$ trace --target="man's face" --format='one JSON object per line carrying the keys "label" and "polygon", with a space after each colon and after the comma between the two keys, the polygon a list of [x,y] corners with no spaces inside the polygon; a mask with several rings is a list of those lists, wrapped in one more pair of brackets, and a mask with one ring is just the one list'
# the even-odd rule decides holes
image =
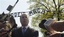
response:
{"label": "man's face", "polygon": [[27,26],[29,21],[28,18],[26,14],[22,14],[20,18],[20,23],[21,21],[22,26]]}

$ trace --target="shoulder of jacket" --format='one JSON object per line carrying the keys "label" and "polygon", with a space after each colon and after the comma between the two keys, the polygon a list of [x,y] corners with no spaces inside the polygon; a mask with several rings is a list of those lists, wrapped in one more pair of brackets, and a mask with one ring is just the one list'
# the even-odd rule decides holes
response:
{"label": "shoulder of jacket", "polygon": [[32,28],[29,29],[33,32],[38,32],[38,31]]}
{"label": "shoulder of jacket", "polygon": [[21,28],[19,27],[15,28],[11,31],[17,31]]}

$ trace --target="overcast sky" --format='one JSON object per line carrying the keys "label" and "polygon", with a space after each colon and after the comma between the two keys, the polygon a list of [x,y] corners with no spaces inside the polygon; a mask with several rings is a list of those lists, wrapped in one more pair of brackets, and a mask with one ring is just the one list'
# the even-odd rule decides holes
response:
{"label": "overcast sky", "polygon": [[[29,9],[29,3],[26,2],[29,0],[19,0],[19,1],[13,9],[11,13],[16,12],[29,11],[28,7]],[[17,0],[0,0],[0,14],[4,13],[3,12],[8,13],[10,12],[6,10],[9,5],[15,6],[14,5]],[[18,25],[19,24],[20,24],[19,19],[17,16],[15,19]],[[20,26],[21,25],[19,25],[19,26]]]}
{"label": "overcast sky", "polygon": [[[19,1],[14,8],[11,13],[16,12],[21,12],[25,11],[25,12],[30,10],[28,9],[30,4],[26,2],[29,0],[19,0]],[[10,12],[6,10],[9,5],[15,6],[14,5],[17,0],[0,0],[0,14],[2,14],[2,12],[8,13]],[[19,17],[15,17],[16,22],[19,28],[20,25],[21,26],[20,22]],[[31,20],[32,16],[30,17],[29,18],[29,23],[30,21],[29,26],[31,26]],[[40,37],[42,37],[42,36],[41,32],[40,35],[39,33]]]}
{"label": "overcast sky", "polygon": [[[28,10],[29,6],[29,3],[26,2],[29,0],[19,0],[19,1],[16,5],[12,11],[13,12],[17,12],[28,11],[29,9]],[[0,13],[5,12],[6,13],[10,12],[6,10],[9,5],[15,6],[14,5],[17,0],[0,0]]]}

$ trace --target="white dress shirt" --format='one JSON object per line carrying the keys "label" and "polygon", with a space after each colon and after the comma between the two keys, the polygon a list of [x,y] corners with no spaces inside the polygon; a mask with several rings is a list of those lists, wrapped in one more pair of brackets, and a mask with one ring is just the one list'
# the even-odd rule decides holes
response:
{"label": "white dress shirt", "polygon": [[22,33],[26,32],[26,31],[28,28],[28,26],[23,27],[22,25]]}

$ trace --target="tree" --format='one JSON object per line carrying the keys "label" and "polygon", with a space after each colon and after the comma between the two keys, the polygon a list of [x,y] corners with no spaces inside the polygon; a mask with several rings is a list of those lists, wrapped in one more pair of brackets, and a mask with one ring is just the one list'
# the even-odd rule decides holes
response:
{"label": "tree", "polygon": [[[31,4],[29,9],[34,13],[35,13],[37,14],[33,17],[32,21],[32,25],[37,26],[41,21],[41,20],[45,19],[52,18],[56,17],[58,19],[56,20],[64,19],[64,12],[63,14],[64,10],[64,0],[29,0],[30,5]],[[41,29],[42,32],[46,30],[44,30],[42,31]],[[33,5],[33,3],[34,3],[34,4]],[[41,12],[41,10],[42,10],[42,11]]]}
{"label": "tree", "polygon": [[[41,10],[45,12],[52,12],[54,14],[53,16],[55,16],[57,18],[57,20],[60,20],[61,18],[60,18],[62,16],[62,14],[64,11],[63,10],[64,9],[63,5],[64,6],[64,0],[30,0],[29,2],[31,3],[35,3],[30,5],[30,9],[33,10],[35,9],[38,12],[38,10],[42,11]],[[40,10],[40,9],[42,9]],[[63,11],[63,12],[62,11]],[[53,18],[54,18],[54,17]]]}
{"label": "tree", "polygon": [[[50,12],[47,13],[43,14],[43,15],[39,13],[36,13],[35,16],[33,16],[31,24],[35,27],[39,27],[39,22],[40,24],[41,20],[50,18],[54,18],[52,16],[54,15]],[[43,35],[46,36],[45,33],[47,30],[43,29],[41,29],[41,32],[45,34]]]}

